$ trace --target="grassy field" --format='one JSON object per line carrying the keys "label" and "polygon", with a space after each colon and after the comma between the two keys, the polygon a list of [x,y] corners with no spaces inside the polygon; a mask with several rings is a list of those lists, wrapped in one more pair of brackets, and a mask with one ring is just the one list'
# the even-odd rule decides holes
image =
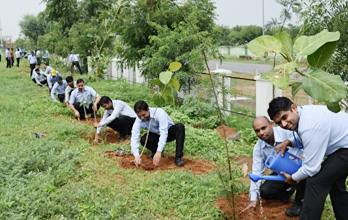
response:
{"label": "grassy field", "polygon": [[[152,173],[138,169],[123,169],[116,160],[102,156],[104,151],[117,149],[120,145],[102,143],[97,146],[90,144],[85,134],[93,134],[95,128],[85,123],[79,122],[73,118],[73,113],[60,103],[51,101],[47,87],[41,88],[32,83],[26,61],[22,61],[21,67],[6,69],[5,61],[0,63],[0,132],[0,194],[0,219],[222,219],[223,215],[219,209],[215,207],[214,202],[219,196],[224,195],[223,186],[216,171],[201,175],[195,175],[189,171],[160,171]],[[175,122],[182,121],[186,124],[185,158],[200,158],[213,162],[225,173],[224,157],[224,144],[216,131],[211,129],[195,129],[187,123],[192,119],[186,117],[178,108],[166,108]],[[138,99],[143,99],[152,104],[149,88],[139,85],[129,85],[123,81],[111,81],[103,80],[98,83],[98,92],[102,95],[108,95],[114,99],[122,99],[132,106]],[[252,135],[248,129],[252,120],[230,115],[228,122],[242,128],[247,139]],[[232,154],[251,154],[252,144],[242,140],[234,144],[230,144]],[[165,151],[170,155],[174,152],[174,144],[169,144]],[[34,137],[33,132],[43,133],[46,137],[39,139]],[[247,185],[237,189],[246,192]],[[95,84],[87,80],[87,85],[94,87]],[[128,144],[125,151],[130,152],[130,145]]]}

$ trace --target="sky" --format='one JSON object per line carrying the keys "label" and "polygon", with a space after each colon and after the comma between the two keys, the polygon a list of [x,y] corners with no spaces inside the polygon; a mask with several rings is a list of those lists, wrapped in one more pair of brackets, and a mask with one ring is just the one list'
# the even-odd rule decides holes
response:
{"label": "sky", "polygon": [[[215,3],[217,16],[216,23],[220,25],[225,25],[231,27],[238,25],[255,25],[262,26],[262,0],[214,0]],[[3,36],[12,36],[13,41],[19,37],[20,31],[19,23],[22,19],[24,15],[29,14],[37,15],[37,14],[45,9],[45,4],[40,0],[0,0],[1,9],[0,12],[0,17]],[[273,0],[264,0],[264,5],[265,23],[273,18],[279,18],[281,6]]]}

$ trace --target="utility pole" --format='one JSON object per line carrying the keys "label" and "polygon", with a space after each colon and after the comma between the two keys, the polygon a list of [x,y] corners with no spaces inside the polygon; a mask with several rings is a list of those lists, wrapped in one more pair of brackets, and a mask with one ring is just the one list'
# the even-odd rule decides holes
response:
{"label": "utility pole", "polygon": [[263,19],[261,20],[263,20],[262,29],[262,35],[264,35],[264,0],[262,0],[262,15]]}
{"label": "utility pole", "polygon": [[0,20],[0,48],[4,47],[3,46],[2,32],[1,21],[1,17]]}

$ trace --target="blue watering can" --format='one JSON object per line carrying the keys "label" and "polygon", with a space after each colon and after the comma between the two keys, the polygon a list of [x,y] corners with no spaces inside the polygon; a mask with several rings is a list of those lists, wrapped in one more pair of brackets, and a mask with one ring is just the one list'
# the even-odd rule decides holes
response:
{"label": "blue watering can", "polygon": [[278,155],[276,158],[272,156],[269,156],[265,162],[265,166],[275,172],[279,174],[277,175],[268,175],[270,176],[257,175],[250,173],[248,173],[249,177],[252,181],[256,182],[261,179],[277,181],[285,181],[285,176],[281,174],[280,173],[280,172],[284,172],[291,175],[297,171],[302,165],[302,160],[298,157],[288,152],[284,152],[284,157],[281,157],[281,153],[280,151]]}

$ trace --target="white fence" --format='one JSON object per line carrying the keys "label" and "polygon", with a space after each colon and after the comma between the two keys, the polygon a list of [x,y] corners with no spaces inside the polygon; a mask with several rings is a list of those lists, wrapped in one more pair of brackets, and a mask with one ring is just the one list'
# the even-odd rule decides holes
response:
{"label": "white fence", "polygon": [[[268,104],[273,98],[277,97],[282,96],[282,91],[274,87],[270,81],[261,79],[258,75],[254,77],[256,92],[255,90],[256,98],[256,116],[262,116],[267,115]],[[221,107],[228,113],[231,109],[231,105],[236,101],[247,99],[247,97],[240,97],[236,96],[232,97],[229,92],[222,92],[225,91],[230,91],[232,74],[232,71],[220,69],[211,71],[221,76],[219,85],[220,85],[217,89],[218,98],[218,102]],[[118,61],[115,57],[112,61],[109,66],[108,73],[108,78],[115,80],[123,78],[127,80],[130,84],[137,83],[143,84],[147,83],[145,77],[141,73],[138,67],[126,67],[122,69],[120,65],[119,66]],[[179,93],[179,97],[184,98],[187,94],[181,91]],[[195,94],[191,90],[191,94]]]}

